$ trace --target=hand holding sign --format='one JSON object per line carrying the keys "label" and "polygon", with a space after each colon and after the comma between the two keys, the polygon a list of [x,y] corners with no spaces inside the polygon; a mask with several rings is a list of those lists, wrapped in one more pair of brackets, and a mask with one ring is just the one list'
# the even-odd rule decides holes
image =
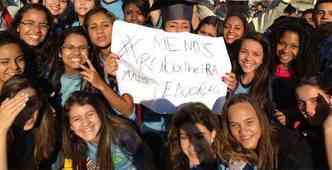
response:
{"label": "hand holding sign", "polygon": [[[175,107],[186,102],[202,102],[211,108],[217,99],[227,94],[227,84],[230,89],[234,89],[237,80],[233,74],[228,74],[231,70],[231,66],[229,58],[223,38],[216,38],[206,37],[188,33],[169,33],[161,30],[149,28],[119,21],[116,21],[113,26],[112,47],[112,51],[121,56],[117,73],[117,80],[121,94],[128,93],[132,95],[136,103],[149,103],[156,104],[158,99],[163,104],[167,103]],[[221,82],[220,77],[226,75],[225,81]],[[154,106],[148,106],[156,111]]]}
{"label": "hand holding sign", "polygon": [[109,75],[113,76],[116,76],[116,72],[118,69],[118,62],[119,58],[116,54],[110,53],[108,57],[106,57],[105,63],[104,68],[105,66],[105,70]]}

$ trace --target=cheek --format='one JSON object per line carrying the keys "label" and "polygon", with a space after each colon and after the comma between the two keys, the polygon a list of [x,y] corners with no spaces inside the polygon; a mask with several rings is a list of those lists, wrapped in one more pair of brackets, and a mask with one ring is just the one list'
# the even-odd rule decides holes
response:
{"label": "cheek", "polygon": [[20,69],[21,73],[23,73],[25,69],[26,64],[23,62],[21,63],[18,64],[18,65]]}
{"label": "cheek", "polygon": [[236,139],[237,142],[239,142],[239,130],[235,128],[230,128],[230,132],[232,136]]}

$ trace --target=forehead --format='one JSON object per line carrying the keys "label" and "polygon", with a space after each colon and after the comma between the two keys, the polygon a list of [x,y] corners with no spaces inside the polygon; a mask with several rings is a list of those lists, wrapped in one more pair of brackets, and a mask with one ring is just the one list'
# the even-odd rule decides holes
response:
{"label": "forehead", "polygon": [[298,41],[299,41],[299,34],[297,32],[289,30],[287,30],[283,32],[281,38],[280,36],[281,40],[283,38],[287,38],[292,39]]}
{"label": "forehead", "polygon": [[88,24],[92,24],[102,22],[110,22],[112,21],[110,17],[110,16],[107,15],[101,12],[99,12],[94,14],[90,17],[90,18],[88,22]]}
{"label": "forehead", "polygon": [[30,97],[36,95],[36,93],[35,89],[31,88],[24,88],[26,89],[22,89],[21,92],[23,92],[29,96]]}
{"label": "forehead", "polygon": [[95,108],[89,104],[86,104],[82,105],[75,103],[77,104],[73,104],[70,108],[69,112],[69,116],[74,116],[85,115],[87,113],[92,112],[96,112]]}
{"label": "forehead", "polygon": [[249,118],[257,118],[257,114],[255,110],[252,105],[247,102],[240,102],[242,103],[237,103],[229,107],[228,116],[229,121],[236,122],[240,122],[245,120]]}
{"label": "forehead", "polygon": [[304,101],[314,97],[317,97],[319,93],[323,93],[323,91],[316,86],[310,85],[304,85],[302,86],[301,86],[296,89],[296,93],[298,97],[298,99],[302,100]]}
{"label": "forehead", "polygon": [[15,43],[8,43],[10,44],[1,45],[0,48],[0,58],[15,58],[23,54],[21,49],[19,45]]}
{"label": "forehead", "polygon": [[174,20],[169,20],[165,23],[170,24],[190,24],[190,22],[188,20],[184,19],[178,19]]}
{"label": "forehead", "polygon": [[132,2],[130,3],[128,3],[125,7],[125,9],[133,9],[140,10],[136,4]]}
{"label": "forehead", "polygon": [[318,10],[332,10],[332,2],[323,2],[325,3],[320,3],[317,7]]}
{"label": "forehead", "polygon": [[83,35],[75,33],[72,33],[67,36],[66,37],[64,42],[67,43],[73,43],[78,44],[76,43],[83,44],[87,44],[87,39]]}
{"label": "forehead", "polygon": [[256,50],[263,51],[262,45],[257,41],[252,39],[245,39],[242,44],[241,47],[246,47],[250,46],[251,47],[250,49],[252,50]]}
{"label": "forehead", "polygon": [[243,26],[244,24],[240,18],[241,17],[235,16],[232,16],[228,17],[228,18],[226,22],[228,24],[232,24],[239,25]]}
{"label": "forehead", "polygon": [[40,10],[35,9],[31,9],[27,11],[22,15],[22,20],[24,19],[33,18],[35,19],[36,18],[44,20],[46,20],[46,16],[45,12]]}

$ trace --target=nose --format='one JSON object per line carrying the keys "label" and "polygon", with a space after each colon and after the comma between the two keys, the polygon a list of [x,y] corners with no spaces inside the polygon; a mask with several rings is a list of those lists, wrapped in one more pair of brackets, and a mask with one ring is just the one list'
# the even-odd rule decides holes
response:
{"label": "nose", "polygon": [[96,31],[98,34],[103,33],[103,29],[102,26],[97,26],[96,29]]}
{"label": "nose", "polygon": [[316,107],[312,104],[306,103],[306,107],[305,105],[306,109],[306,112],[310,114],[311,115],[313,115],[315,113],[315,109]]}
{"label": "nose", "polygon": [[239,132],[240,136],[246,136],[248,133],[248,129],[245,127],[240,127]]}
{"label": "nose", "polygon": [[82,120],[82,125],[85,127],[89,125],[91,121],[87,118],[86,118]]}
{"label": "nose", "polygon": [[37,24],[35,25],[34,25],[33,29],[35,33],[41,33],[42,26],[38,24]]}
{"label": "nose", "polygon": [[233,29],[235,28],[231,26],[229,29],[229,33],[233,33],[235,29]]}

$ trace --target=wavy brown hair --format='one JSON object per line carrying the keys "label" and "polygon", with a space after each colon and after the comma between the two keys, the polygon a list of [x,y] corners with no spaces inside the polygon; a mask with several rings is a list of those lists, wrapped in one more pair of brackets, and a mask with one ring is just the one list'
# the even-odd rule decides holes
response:
{"label": "wavy brown hair", "polygon": [[[99,132],[100,136],[99,142],[97,148],[97,159],[96,163],[99,169],[100,170],[110,170],[114,169],[112,158],[111,147],[112,144],[118,145],[122,148],[123,147],[130,153],[134,155],[133,164],[138,167],[144,167],[144,169],[149,170],[153,169],[149,158],[144,144],[131,125],[125,120],[112,115],[106,102],[101,97],[94,93],[78,91],[73,93],[64,106],[63,133],[62,146],[65,157],[73,160],[73,166],[75,169],[84,170],[88,168],[86,167],[87,161],[87,154],[88,148],[86,142],[78,136],[70,129],[69,112],[73,105],[78,105],[82,106],[87,104],[92,106],[96,111],[101,123],[101,128]],[[138,152],[142,155],[136,155]],[[124,141],[126,140],[130,140],[129,142]],[[135,157],[135,155],[140,157],[140,158]]]}
{"label": "wavy brown hair", "polygon": [[254,78],[253,79],[251,83],[249,94],[258,101],[260,101],[259,106],[267,112],[270,112],[269,108],[271,107],[271,95],[269,92],[269,77],[271,73],[270,69],[272,64],[271,57],[271,52],[270,45],[267,39],[266,39],[259,33],[251,33],[240,40],[236,42],[237,49],[236,50],[236,60],[234,70],[238,78],[245,73],[242,70],[238,60],[239,56],[239,52],[242,44],[245,40],[252,40],[257,42],[262,46],[263,52],[263,61],[261,65],[256,69]]}
{"label": "wavy brown hair", "polygon": [[182,150],[180,144],[180,130],[184,124],[188,123],[193,124],[198,123],[205,126],[211,133],[214,129],[216,132],[216,136],[214,141],[211,146],[213,152],[214,150],[215,152],[213,156],[217,159],[224,160],[226,161],[230,159],[230,151],[227,143],[225,143],[225,138],[221,132],[221,127],[219,119],[217,114],[211,113],[213,112],[202,103],[186,103],[177,111],[172,119],[169,129],[168,136],[168,144],[167,142],[169,165],[169,169],[174,170],[189,170],[189,161],[188,159]]}
{"label": "wavy brown hair", "polygon": [[[247,154],[250,159],[247,159],[252,163],[257,166],[258,170],[268,170],[266,169],[273,170],[278,169],[278,147],[273,140],[274,129],[270,125],[268,119],[266,115],[259,105],[259,104],[255,99],[251,97],[246,94],[238,94],[240,95],[235,95],[228,99],[224,105],[223,109],[222,122],[223,127],[222,128],[222,133],[226,135],[226,139],[231,145],[234,150],[241,153]],[[249,155],[253,153],[253,152],[243,148],[239,142],[237,142],[230,132],[230,127],[228,119],[230,107],[239,103],[247,103],[251,105],[254,109],[258,118],[260,125],[262,133],[256,149],[255,150],[255,155]]]}
{"label": "wavy brown hair", "polygon": [[[15,120],[8,134],[9,136],[9,148],[16,150],[18,149],[18,152],[21,152],[19,148],[24,149],[20,146],[11,146],[11,142],[13,142],[16,138],[16,133],[18,129],[24,130],[22,129],[27,120],[31,118],[33,113],[36,111],[38,111],[37,119],[32,130],[34,139],[33,155],[34,165],[36,168],[40,162],[44,160],[49,160],[55,150],[56,146],[56,115],[54,111],[48,102],[47,97],[42,93],[40,88],[36,84],[36,82],[33,82],[27,78],[22,75],[16,75],[10,79],[4,84],[0,99],[2,101],[9,97],[13,97],[20,91],[24,89],[30,88],[34,90],[36,94],[30,97],[24,109],[20,112],[18,116]],[[16,160],[9,160],[14,165]],[[20,166],[27,166],[25,165],[17,165]]]}

